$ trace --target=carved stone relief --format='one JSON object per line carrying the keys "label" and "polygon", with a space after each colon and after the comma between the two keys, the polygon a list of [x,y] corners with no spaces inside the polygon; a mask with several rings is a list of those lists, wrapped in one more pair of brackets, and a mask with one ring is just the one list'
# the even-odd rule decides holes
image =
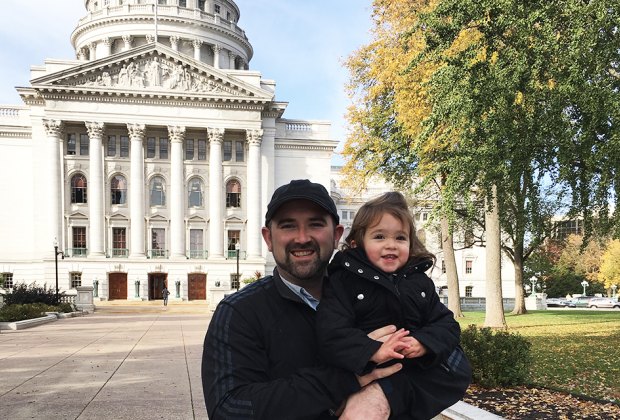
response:
{"label": "carved stone relief", "polygon": [[114,66],[103,71],[92,73],[69,84],[75,86],[88,86],[139,89],[186,91],[202,93],[214,93],[234,95],[241,95],[238,91],[212,79],[206,75],[193,71],[190,67],[155,56],[144,59],[138,59]]}

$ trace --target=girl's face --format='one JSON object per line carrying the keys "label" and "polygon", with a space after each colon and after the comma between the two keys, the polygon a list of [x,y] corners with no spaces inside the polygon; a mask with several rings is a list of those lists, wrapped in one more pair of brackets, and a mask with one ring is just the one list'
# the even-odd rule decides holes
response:
{"label": "girl's face", "polygon": [[378,221],[367,229],[363,238],[363,247],[371,263],[376,267],[387,273],[394,273],[405,265],[409,259],[410,251],[410,234],[408,226],[404,226],[402,222],[397,218],[388,213],[384,213]]}

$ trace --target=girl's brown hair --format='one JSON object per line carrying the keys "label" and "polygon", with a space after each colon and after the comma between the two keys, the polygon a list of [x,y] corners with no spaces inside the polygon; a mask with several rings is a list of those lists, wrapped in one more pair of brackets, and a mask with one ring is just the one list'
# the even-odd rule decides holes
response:
{"label": "girl's brown hair", "polygon": [[380,196],[369,201],[362,205],[356,214],[350,231],[346,238],[342,248],[344,250],[358,246],[363,248],[363,238],[368,228],[376,224],[382,216],[386,213],[390,214],[402,222],[402,224],[409,229],[410,245],[410,260],[420,260],[431,259],[435,262],[435,256],[427,250],[417,236],[413,218],[409,210],[406,200],[402,194],[398,192],[387,192]]}

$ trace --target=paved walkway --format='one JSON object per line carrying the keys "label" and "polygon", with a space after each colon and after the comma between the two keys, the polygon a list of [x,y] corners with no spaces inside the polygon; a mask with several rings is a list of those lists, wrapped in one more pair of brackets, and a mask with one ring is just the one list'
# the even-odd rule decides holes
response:
{"label": "paved walkway", "polygon": [[212,313],[206,305],[170,303],[165,309],[160,302],[141,304],[98,304],[96,313],[80,317],[63,319],[33,328],[15,331],[3,331],[0,335],[0,418],[13,420],[30,419],[133,419],[207,419],[200,378],[200,369],[203,339]]}

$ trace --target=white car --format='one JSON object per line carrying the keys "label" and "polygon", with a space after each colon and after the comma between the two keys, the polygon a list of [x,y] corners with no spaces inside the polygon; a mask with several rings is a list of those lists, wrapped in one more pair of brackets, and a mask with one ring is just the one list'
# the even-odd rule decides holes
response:
{"label": "white car", "polygon": [[589,300],[588,304],[588,308],[609,308],[620,309],[620,301],[612,298],[600,297],[596,297],[598,298],[593,298]]}

